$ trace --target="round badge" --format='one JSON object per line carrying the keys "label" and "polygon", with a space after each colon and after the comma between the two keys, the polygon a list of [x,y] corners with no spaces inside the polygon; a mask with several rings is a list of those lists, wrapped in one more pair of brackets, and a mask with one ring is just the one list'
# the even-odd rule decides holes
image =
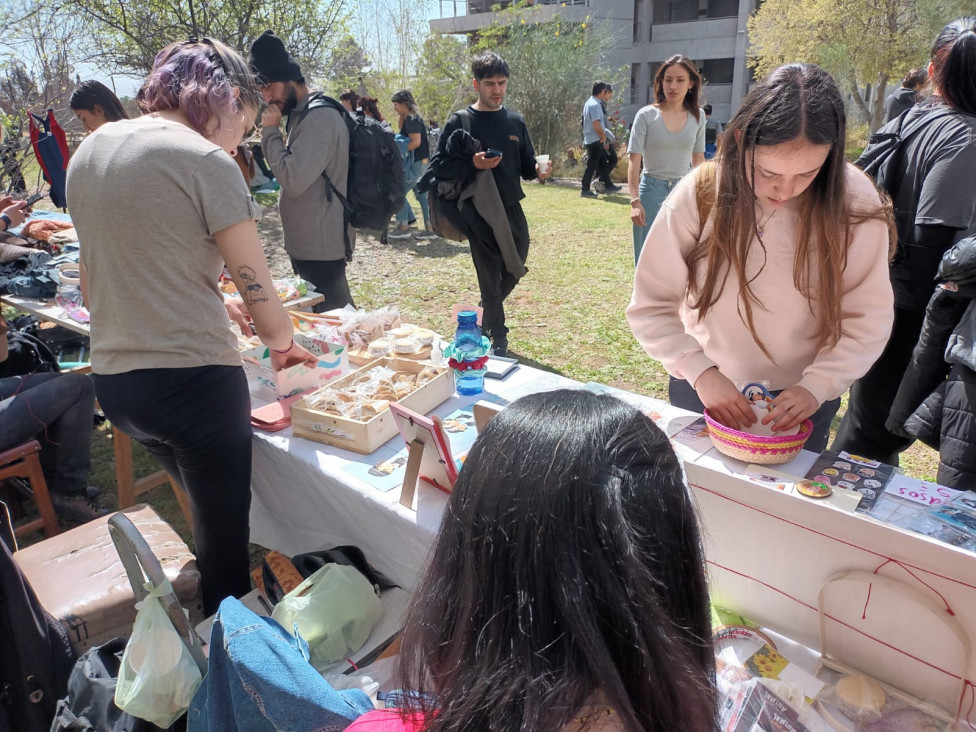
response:
{"label": "round badge", "polygon": [[839,474],[839,471],[835,468],[827,468],[823,470],[824,474],[832,476],[835,476]]}
{"label": "round badge", "polygon": [[843,478],[848,481],[852,482],[856,482],[860,480],[860,476],[856,474],[852,473],[844,473]]}
{"label": "round badge", "polygon": [[819,499],[826,498],[832,494],[832,489],[830,486],[818,481],[810,480],[803,480],[796,483],[796,488],[801,494],[812,498]]}

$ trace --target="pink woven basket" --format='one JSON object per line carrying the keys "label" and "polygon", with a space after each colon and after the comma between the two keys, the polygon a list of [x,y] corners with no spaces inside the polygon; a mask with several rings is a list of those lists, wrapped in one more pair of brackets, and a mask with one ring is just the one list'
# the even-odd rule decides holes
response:
{"label": "pink woven basket", "polygon": [[758,464],[776,464],[790,461],[800,452],[812,432],[813,424],[809,418],[803,422],[799,432],[786,435],[760,436],[730,428],[713,419],[706,408],[704,414],[708,427],[709,436],[714,447],[724,454],[737,459]]}

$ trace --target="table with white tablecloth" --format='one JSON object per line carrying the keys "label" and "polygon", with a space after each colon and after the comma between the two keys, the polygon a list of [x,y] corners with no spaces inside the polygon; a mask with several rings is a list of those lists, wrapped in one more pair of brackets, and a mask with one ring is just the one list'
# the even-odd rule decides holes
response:
{"label": "table with white tablecloth", "polygon": [[[418,491],[416,512],[399,504],[399,489],[382,492],[345,470],[350,462],[372,467],[377,461],[377,455],[360,455],[343,449],[292,436],[290,428],[273,434],[255,431],[252,484],[251,541],[290,556],[325,546],[352,544],[362,548],[370,562],[406,589],[412,587],[419,575],[440,522],[447,498],[446,494],[422,481]],[[510,401],[524,394],[564,387],[580,387],[581,383],[522,365],[503,381],[486,379],[486,394],[474,397],[453,396],[431,413],[442,417],[484,398]],[[405,446],[398,434],[377,452],[391,455]]]}

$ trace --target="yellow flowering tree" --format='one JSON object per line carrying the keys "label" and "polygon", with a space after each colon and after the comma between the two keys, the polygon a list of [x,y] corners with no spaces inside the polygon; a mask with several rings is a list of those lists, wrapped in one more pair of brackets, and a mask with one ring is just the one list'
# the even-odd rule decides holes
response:
{"label": "yellow flowering tree", "polygon": [[[880,126],[884,116],[883,104],[888,86],[897,83],[908,69],[928,64],[928,51],[941,26],[958,15],[972,14],[976,6],[972,0],[848,0],[838,3],[833,0],[765,0],[749,22],[750,62],[760,77],[783,63],[798,61],[816,63],[827,69],[850,94],[874,131]],[[866,84],[872,84],[877,91],[869,107],[863,93]]]}

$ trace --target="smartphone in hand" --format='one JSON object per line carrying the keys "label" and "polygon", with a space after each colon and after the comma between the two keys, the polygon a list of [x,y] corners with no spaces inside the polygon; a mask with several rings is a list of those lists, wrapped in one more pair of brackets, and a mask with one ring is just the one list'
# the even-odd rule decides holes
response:
{"label": "smartphone in hand", "polygon": [[24,204],[21,208],[29,208],[35,203],[44,198],[45,194],[43,193],[35,193],[27,198]]}
{"label": "smartphone in hand", "polygon": [[491,148],[488,148],[485,153],[485,158],[492,158],[501,157],[503,154],[503,152],[499,150]]}

